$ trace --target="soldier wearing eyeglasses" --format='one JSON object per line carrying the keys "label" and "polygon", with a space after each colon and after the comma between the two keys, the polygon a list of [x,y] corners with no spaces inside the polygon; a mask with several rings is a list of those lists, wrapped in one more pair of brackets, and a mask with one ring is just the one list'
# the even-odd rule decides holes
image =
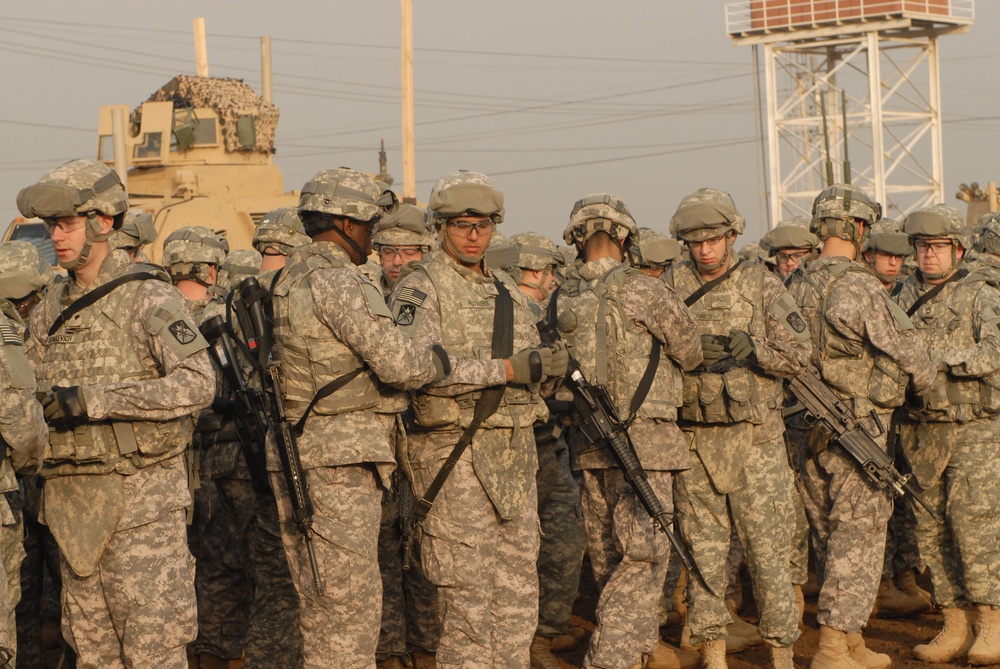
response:
{"label": "soldier wearing eyeglasses", "polygon": [[995,483],[1000,467],[1000,430],[996,419],[1000,414],[1000,293],[990,275],[962,265],[971,244],[971,233],[959,211],[945,205],[936,205],[908,214],[902,225],[915,249],[918,271],[907,278],[897,299],[928,346],[937,373],[930,392],[908,398],[901,442],[924,496],[945,520],[945,524],[937,524],[923,508],[915,508],[921,557],[929,564],[935,601],[945,616],[943,630],[931,642],[914,647],[915,655],[926,662],[952,662],[964,657],[973,665],[1000,663],[1000,555],[995,548],[1000,529],[1000,490]]}
{"label": "soldier wearing eyeglasses", "polygon": [[[546,411],[539,395],[540,382],[566,373],[566,351],[541,347],[534,315],[513,279],[487,265],[483,259],[496,225],[504,219],[503,195],[486,175],[461,170],[440,178],[431,193],[428,206],[441,246],[398,282],[391,299],[395,322],[418,343],[442,342],[454,354],[491,362],[488,383],[453,372],[448,378],[419,390],[412,399],[413,424],[409,430],[405,465],[417,495],[423,498],[454,448],[470,435],[472,440],[445,481],[422,525],[421,562],[427,576],[438,588],[444,620],[435,662],[440,668],[529,667],[529,647],[537,625],[538,595],[536,563],[539,542],[535,477],[537,462],[532,426]],[[476,408],[485,384],[506,384],[496,409],[476,431]]]}

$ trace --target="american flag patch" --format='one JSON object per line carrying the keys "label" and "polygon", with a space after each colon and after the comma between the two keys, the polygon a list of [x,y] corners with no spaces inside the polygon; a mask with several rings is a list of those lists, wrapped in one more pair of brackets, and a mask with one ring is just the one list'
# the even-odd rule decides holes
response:
{"label": "american flag patch", "polygon": [[423,302],[427,297],[426,293],[411,287],[404,287],[396,294],[395,301],[400,302],[405,302],[417,306],[421,306]]}
{"label": "american flag patch", "polygon": [[7,318],[0,317],[0,337],[3,345],[23,345],[22,340],[13,327],[6,319]]}

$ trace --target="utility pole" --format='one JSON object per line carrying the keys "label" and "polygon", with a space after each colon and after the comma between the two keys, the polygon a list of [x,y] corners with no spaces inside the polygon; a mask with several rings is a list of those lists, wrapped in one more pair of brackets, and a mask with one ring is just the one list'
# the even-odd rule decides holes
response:
{"label": "utility pole", "polygon": [[196,66],[196,73],[198,77],[208,77],[209,75],[205,29],[205,22],[203,17],[193,19],[194,40],[195,44]]}
{"label": "utility pole", "polygon": [[401,56],[402,124],[403,174],[403,201],[411,204],[416,203],[415,180],[414,115],[413,68],[412,11],[412,0],[401,0]]}

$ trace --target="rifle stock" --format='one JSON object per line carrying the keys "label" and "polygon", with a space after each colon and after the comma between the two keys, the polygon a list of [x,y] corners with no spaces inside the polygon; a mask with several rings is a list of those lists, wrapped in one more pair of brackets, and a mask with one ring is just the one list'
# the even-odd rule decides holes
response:
{"label": "rifle stock", "polygon": [[[788,381],[789,388],[806,410],[829,431],[831,436],[855,461],[866,475],[878,488],[890,490],[895,496],[906,498],[921,505],[939,524],[945,520],[935,511],[923,497],[911,474],[903,475],[895,467],[890,457],[865,428],[850,406],[834,394],[819,377],[809,370],[805,370]],[[883,431],[877,416],[872,415]]]}

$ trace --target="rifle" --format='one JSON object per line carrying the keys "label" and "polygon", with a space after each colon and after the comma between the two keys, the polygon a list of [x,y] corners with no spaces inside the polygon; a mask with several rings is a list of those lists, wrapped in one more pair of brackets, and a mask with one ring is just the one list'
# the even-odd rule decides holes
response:
{"label": "rifle", "polygon": [[[895,467],[892,459],[876,442],[848,404],[835,395],[819,377],[808,369],[789,379],[789,388],[805,408],[858,464],[870,480],[881,490],[889,489],[896,497],[905,497],[918,503],[939,523],[943,524],[944,520],[920,494],[920,489],[912,479],[912,474],[903,475]],[[875,437],[886,431],[873,409],[871,415],[879,430]]]}
{"label": "rifle", "polygon": [[317,593],[323,595],[323,587],[312,537],[312,518],[314,511],[307,487],[293,427],[286,414],[281,387],[279,366],[272,356],[272,330],[264,310],[264,301],[269,299],[269,292],[261,287],[255,277],[246,277],[239,285],[240,300],[236,304],[237,312],[245,310],[244,316],[239,317],[241,322],[249,322],[250,328],[246,344],[250,352],[257,356],[256,363],[261,373],[266,401],[266,412],[274,429],[275,442],[292,505],[294,521],[303,537],[310,561]]}
{"label": "rifle", "polygon": [[[688,572],[696,577],[700,584],[712,594],[717,594],[707,583],[685,547],[670,529],[673,523],[673,514],[667,513],[648,481],[648,475],[640,463],[628,432],[628,425],[619,417],[617,409],[604,385],[589,383],[584,376],[578,362],[570,357],[568,373],[564,382],[573,393],[576,412],[579,420],[580,431],[591,445],[608,447],[628,483],[657,528],[664,532]],[[555,326],[543,320],[537,326],[543,342],[553,344],[560,338]]]}
{"label": "rifle", "polygon": [[248,467],[254,489],[261,494],[271,492],[266,465],[265,441],[269,426],[263,395],[260,390],[248,384],[236,354],[233,330],[221,315],[215,315],[200,326],[200,330],[210,345],[209,351],[228,384],[234,390],[239,407],[231,412],[243,455]]}

